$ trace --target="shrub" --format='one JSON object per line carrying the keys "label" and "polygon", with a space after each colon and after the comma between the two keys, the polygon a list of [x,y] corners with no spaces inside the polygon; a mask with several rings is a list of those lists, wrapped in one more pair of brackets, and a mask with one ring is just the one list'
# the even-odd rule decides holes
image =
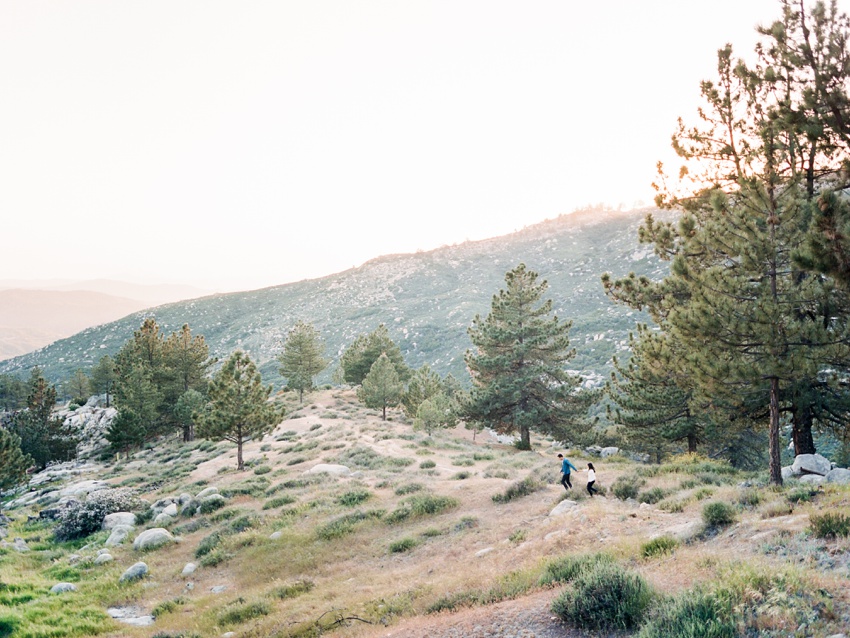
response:
{"label": "shrub", "polygon": [[662,500],[666,495],[666,491],[659,487],[654,487],[638,494],[638,501],[642,503],[655,504]]}
{"label": "shrub", "polygon": [[470,472],[466,471],[462,471],[454,474],[451,478],[451,479],[456,480],[464,480],[470,478],[471,474]]}
{"label": "shrub", "polygon": [[492,500],[496,503],[506,503],[519,498],[529,495],[542,488],[544,486],[532,477],[530,475],[521,481],[516,482],[512,484],[501,494],[496,494],[492,496]]}
{"label": "shrub", "polygon": [[245,531],[254,527],[258,521],[257,515],[245,515],[231,521],[228,527],[231,533],[239,533]]}
{"label": "shrub", "polygon": [[793,507],[785,501],[776,501],[766,505],[761,512],[761,517],[765,519],[784,516],[791,514],[793,511]]}
{"label": "shrub", "polygon": [[419,466],[420,469],[430,469],[436,467],[436,463],[432,460],[425,460],[420,463]]}
{"label": "shrub", "polygon": [[640,489],[645,482],[644,480],[636,476],[621,476],[612,484],[612,491],[617,498],[621,500],[636,499]]}
{"label": "shrub", "polygon": [[214,494],[204,498],[204,499],[200,504],[199,511],[203,514],[208,514],[221,508],[226,504],[226,500],[221,494]]}
{"label": "shrub", "polygon": [[389,549],[390,553],[401,553],[406,552],[412,549],[417,545],[417,541],[412,538],[404,538],[390,544]]}
{"label": "shrub", "polygon": [[641,546],[641,555],[645,558],[649,558],[658,555],[662,555],[671,552],[678,545],[678,541],[672,536],[664,535],[651,540]]}
{"label": "shrub", "polygon": [[520,529],[514,531],[508,538],[509,542],[520,543],[526,540],[527,535],[525,530]]}
{"label": "shrub", "polygon": [[681,638],[685,636],[689,638],[736,638],[740,634],[729,610],[712,595],[697,590],[687,592],[678,598],[667,601],[656,608],[650,619],[641,629],[638,638]]}
{"label": "shrub", "polygon": [[290,585],[285,585],[272,590],[271,595],[280,599],[287,599],[294,598],[310,591],[314,588],[314,583],[311,581],[298,581]]}
{"label": "shrub", "polygon": [[736,518],[735,509],[730,505],[722,501],[713,501],[705,504],[702,511],[702,517],[705,523],[709,526],[716,527],[728,525],[734,522]]}
{"label": "shrub", "polygon": [[71,501],[60,511],[58,524],[54,531],[56,540],[63,541],[85,537],[100,529],[105,515],[123,511],[138,511],[144,503],[136,496],[134,491],[128,488],[114,488],[101,490],[91,493],[84,502]]}
{"label": "shrub", "polygon": [[326,540],[332,540],[352,533],[357,524],[371,518],[380,518],[381,512],[375,511],[373,512],[358,512],[340,517],[329,522],[321,526],[316,529],[316,534],[319,539]]}
{"label": "shrub", "polygon": [[218,565],[231,558],[231,555],[220,548],[217,548],[204,556],[200,560],[200,565],[203,567],[213,567]]}
{"label": "shrub", "polygon": [[262,507],[263,510],[273,509],[296,502],[297,499],[289,495],[285,495],[277,498],[271,499],[265,503]]}
{"label": "shrub", "polygon": [[395,495],[405,495],[421,491],[425,488],[421,483],[409,483],[398,487],[395,491]]}
{"label": "shrub", "polygon": [[195,557],[199,558],[209,553],[219,545],[221,541],[221,536],[219,532],[214,532],[203,539],[202,539],[194,553]]}
{"label": "shrub", "polygon": [[223,625],[240,624],[252,619],[267,615],[271,612],[271,607],[266,601],[256,601],[252,602],[240,602],[219,613],[218,618],[218,622]]}
{"label": "shrub", "polygon": [[825,539],[827,538],[846,537],[850,536],[850,517],[839,513],[831,513],[829,512],[822,515],[810,514],[810,522],[813,532],[816,537]]}
{"label": "shrub", "polygon": [[572,582],[572,586],[559,595],[552,604],[552,611],[563,620],[584,629],[631,630],[640,624],[653,599],[653,593],[649,586],[641,576],[627,571],[615,563],[603,563],[579,572]]}
{"label": "shrub", "polygon": [[799,504],[797,503],[811,502],[817,493],[817,489],[807,485],[801,485],[796,487],[788,493],[787,498],[790,503]]}
{"label": "shrub", "polygon": [[349,507],[354,507],[368,500],[372,497],[372,493],[364,489],[353,490],[340,495],[336,500],[341,505]]}
{"label": "shrub", "polygon": [[609,564],[614,562],[613,556],[605,553],[570,555],[551,561],[547,563],[538,581],[539,585],[547,585],[555,583],[565,583],[571,581],[584,571],[594,568],[601,564]]}
{"label": "shrub", "polygon": [[458,506],[459,502],[455,499],[450,497],[427,494],[423,494],[414,496],[404,502],[395,510],[386,517],[386,522],[392,524],[398,523],[413,517],[417,517],[437,514],[447,510]]}
{"label": "shrub", "polygon": [[761,496],[759,492],[751,489],[746,489],[741,492],[738,498],[739,504],[745,507],[755,507],[761,503]]}
{"label": "shrub", "polygon": [[269,473],[273,470],[269,465],[261,465],[254,468],[253,473],[256,475],[261,475]]}

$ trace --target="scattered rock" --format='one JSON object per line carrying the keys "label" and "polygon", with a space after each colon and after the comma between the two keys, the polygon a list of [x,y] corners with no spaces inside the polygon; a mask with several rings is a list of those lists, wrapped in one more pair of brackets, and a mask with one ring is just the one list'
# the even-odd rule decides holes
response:
{"label": "scattered rock", "polygon": [[270,539],[275,540],[276,540],[282,537],[282,533],[281,531],[277,531],[272,533],[269,537]]}
{"label": "scattered rock", "polygon": [[845,469],[837,468],[831,470],[826,476],[826,481],[830,483],[845,484],[850,484],[850,469]]}
{"label": "scattered rock", "polygon": [[163,528],[152,528],[145,531],[138,535],[134,541],[133,546],[134,550],[139,551],[151,550],[175,541],[174,536],[167,530]]}
{"label": "scattered rock", "polygon": [[477,557],[481,557],[485,556],[495,550],[492,546],[487,548],[483,549],[476,552],[475,555]]}
{"label": "scattered rock", "polygon": [[190,494],[186,493],[181,493],[177,500],[177,505],[183,506],[193,500],[193,498]]}
{"label": "scattered rock", "polygon": [[148,626],[154,624],[155,618],[151,615],[146,615],[137,607],[113,607],[106,610],[108,615],[120,622],[134,626]]}
{"label": "scattered rock", "polygon": [[163,510],[162,514],[166,515],[170,517],[176,517],[178,514],[178,508],[176,503],[172,502]]}
{"label": "scattered rock", "polygon": [[605,447],[600,450],[600,454],[601,458],[605,458],[616,455],[620,454],[620,448],[611,446],[613,447]]}
{"label": "scattered rock", "polygon": [[164,512],[158,514],[154,520],[154,524],[161,527],[163,526],[170,525],[176,518]]}
{"label": "scattered rock", "polygon": [[190,498],[190,500],[182,505],[180,511],[180,515],[186,517],[190,517],[195,515],[198,511],[200,507],[200,503],[197,499]]}
{"label": "scattered rock", "polygon": [[348,476],[352,474],[351,470],[347,466],[334,464],[317,464],[303,473],[306,475],[311,475],[323,473],[340,476]]}
{"label": "scattered rock", "polygon": [[9,545],[12,549],[20,553],[25,553],[31,551],[27,545],[23,538],[18,537]]}
{"label": "scattered rock", "polygon": [[126,525],[117,525],[112,531],[105,544],[108,548],[123,543],[127,538],[134,528]]}
{"label": "scattered rock", "polygon": [[142,578],[146,576],[148,572],[148,566],[143,562],[137,562],[125,571],[120,578],[118,582],[126,582]]}
{"label": "scattered rock", "polygon": [[101,528],[104,530],[112,530],[119,525],[123,525],[132,527],[136,525],[136,514],[129,512],[118,512],[109,514],[104,517]]}
{"label": "scattered rock", "polygon": [[81,555],[75,553],[68,556],[68,560],[69,564],[74,564],[80,561],[82,557]]}
{"label": "scattered rock", "polygon": [[56,583],[50,590],[50,593],[55,594],[61,594],[67,592],[72,592],[77,590],[77,588],[74,584],[66,582]]}
{"label": "scattered rock", "polygon": [[818,454],[803,454],[796,457],[792,467],[795,474],[816,474],[824,476],[830,472],[831,468],[831,462],[824,457]]}
{"label": "scattered rock", "polygon": [[112,555],[108,553],[102,553],[97,556],[94,560],[94,564],[97,565],[105,564],[105,563],[113,561],[114,559]]}
{"label": "scattered rock", "polygon": [[196,570],[197,566],[195,563],[188,562],[184,567],[181,573],[182,576],[192,575]]}
{"label": "scattered rock", "polygon": [[558,516],[566,513],[576,507],[579,504],[575,501],[565,499],[560,502],[549,514],[549,516]]}
{"label": "scattered rock", "polygon": [[227,586],[225,585],[219,585],[211,588],[210,591],[215,594],[222,593],[227,590]]}
{"label": "scattered rock", "polygon": [[819,475],[815,474],[805,474],[799,477],[799,483],[818,485],[822,483],[826,480],[824,476]]}
{"label": "scattered rock", "polygon": [[695,537],[701,533],[703,525],[698,521],[691,521],[668,527],[665,532],[680,541],[687,541]]}
{"label": "scattered rock", "polygon": [[200,500],[210,495],[219,493],[218,487],[210,487],[206,488],[197,494],[195,498]]}
{"label": "scattered rock", "polygon": [[792,466],[786,466],[781,468],[781,475],[783,480],[787,480],[797,476]]}

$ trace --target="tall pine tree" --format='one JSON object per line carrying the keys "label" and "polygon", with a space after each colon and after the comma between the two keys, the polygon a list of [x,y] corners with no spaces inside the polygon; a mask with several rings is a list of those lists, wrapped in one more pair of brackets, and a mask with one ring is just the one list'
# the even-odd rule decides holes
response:
{"label": "tall pine tree", "polygon": [[287,388],[298,391],[299,395],[299,403],[303,401],[304,392],[314,388],[313,378],[327,367],[328,361],[323,357],[324,347],[319,334],[315,327],[299,320],[289,333],[283,347],[283,351],[278,358],[280,362],[280,373],[287,381]]}

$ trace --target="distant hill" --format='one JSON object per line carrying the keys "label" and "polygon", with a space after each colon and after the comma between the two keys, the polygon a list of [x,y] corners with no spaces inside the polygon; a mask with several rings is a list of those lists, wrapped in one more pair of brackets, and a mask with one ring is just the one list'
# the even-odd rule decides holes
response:
{"label": "distant hill", "polygon": [[26,353],[95,325],[111,322],[147,307],[146,303],[96,292],[84,291],[67,292],[40,290],[14,290],[0,290],[0,359],[6,359]]}
{"label": "distant hill", "polygon": [[11,289],[97,292],[103,294],[142,302],[145,308],[199,297],[211,294],[213,291],[203,289],[192,286],[177,284],[138,284],[122,281],[105,279],[85,280],[4,280],[0,279],[0,291]]}
{"label": "distant hill", "polygon": [[214,355],[223,357],[240,347],[258,361],[265,380],[279,385],[276,358],[289,329],[298,319],[313,323],[326,341],[326,354],[334,361],[319,381],[328,381],[341,353],[358,335],[385,323],[412,367],[428,363],[442,374],[449,372],[466,379],[463,352],[471,345],[466,330],[477,313],[487,314],[492,297],[504,284],[504,273],[522,261],[550,282],[549,294],[559,317],[574,321],[570,339],[578,351],[573,367],[593,376],[607,374],[612,354],[625,348],[629,332],[641,316],[606,299],[599,278],[607,270],[618,276],[632,271],[660,278],[668,267],[637,242],[637,228],[648,210],[624,212],[593,210],[565,215],[498,238],[443,247],[434,251],[379,257],[359,267],[321,278],[241,293],[220,294],[143,311],[105,325],[90,328],[27,355],[0,363],[0,372],[22,372],[40,364],[50,379],[63,379],[78,367],[89,368],[104,354],[115,354],[148,315],[153,315],[167,334],[188,322],[194,333],[204,335]]}

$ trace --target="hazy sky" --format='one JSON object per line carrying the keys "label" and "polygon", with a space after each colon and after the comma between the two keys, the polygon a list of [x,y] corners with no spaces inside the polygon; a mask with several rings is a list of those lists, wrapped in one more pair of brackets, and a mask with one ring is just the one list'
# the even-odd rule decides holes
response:
{"label": "hazy sky", "polygon": [[2,241],[0,278],[119,278],[144,283],[182,282],[220,291],[262,287],[340,271],[377,256],[496,236],[597,202],[629,208],[651,201],[656,160],[670,159],[669,140],[678,116],[694,119],[700,80],[713,75],[716,50],[729,40],[742,55],[753,50],[755,24],[779,17],[776,0],[418,1],[169,1],[0,0],[0,205]]}

